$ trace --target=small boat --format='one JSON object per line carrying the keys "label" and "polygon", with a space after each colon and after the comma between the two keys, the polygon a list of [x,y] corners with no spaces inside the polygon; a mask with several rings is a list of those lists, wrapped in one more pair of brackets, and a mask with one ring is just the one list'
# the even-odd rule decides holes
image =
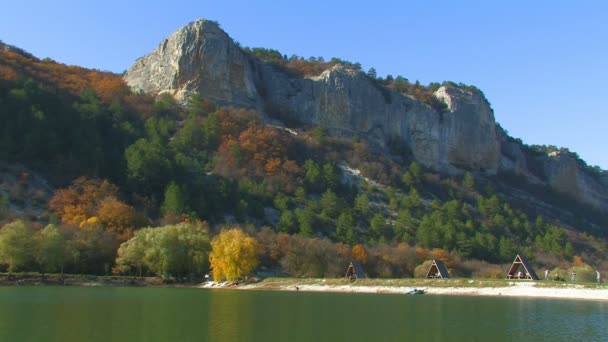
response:
{"label": "small boat", "polygon": [[418,295],[425,294],[427,290],[419,289],[414,288],[408,292],[406,292],[406,294],[411,295]]}

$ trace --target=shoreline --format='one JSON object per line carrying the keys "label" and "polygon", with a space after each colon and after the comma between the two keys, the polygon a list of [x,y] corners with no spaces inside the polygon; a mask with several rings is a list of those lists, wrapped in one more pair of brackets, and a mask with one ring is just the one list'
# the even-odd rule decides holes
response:
{"label": "shoreline", "polygon": [[518,281],[498,279],[459,279],[439,280],[417,279],[361,279],[352,283],[345,279],[331,279],[269,278],[261,280],[254,278],[242,284],[234,285],[228,283],[202,282],[198,279],[182,283],[164,280],[154,277],[93,276],[81,275],[66,275],[63,279],[57,275],[16,275],[10,280],[5,276],[0,279],[0,286],[69,286],[92,287],[156,287],[256,291],[326,292],[331,293],[398,294],[406,294],[414,289],[424,290],[429,295],[483,296],[506,297],[566,299],[596,301],[608,301],[608,288],[606,284],[599,285],[591,283],[571,283],[536,281]]}
{"label": "shoreline", "polygon": [[[457,284],[450,285],[449,281],[442,283],[429,282],[421,285],[421,281],[416,281],[411,285],[369,285],[347,284],[324,284],[322,279],[317,284],[303,283],[297,283],[283,284],[279,281],[272,284],[259,283],[236,286],[231,288],[242,290],[259,290],[305,292],[359,293],[374,294],[406,294],[414,289],[423,290],[429,295],[480,296],[522,298],[542,298],[599,301],[608,301],[608,287],[602,285],[594,287],[590,284],[583,285],[579,284],[544,283],[527,281],[509,281],[500,286],[487,286],[483,285],[461,286]],[[220,287],[202,286],[206,288],[222,288]]]}

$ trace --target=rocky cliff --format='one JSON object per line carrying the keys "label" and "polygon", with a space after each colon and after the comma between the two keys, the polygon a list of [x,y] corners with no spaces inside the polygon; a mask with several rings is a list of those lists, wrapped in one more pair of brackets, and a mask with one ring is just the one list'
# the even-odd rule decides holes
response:
{"label": "rocky cliff", "polygon": [[168,92],[184,103],[193,93],[221,104],[254,108],[264,112],[280,112],[282,116],[301,123],[317,125],[342,134],[358,134],[383,147],[389,140],[396,139],[409,146],[415,159],[428,168],[447,174],[460,174],[467,170],[492,175],[502,172],[513,172],[527,177],[531,182],[547,184],[597,208],[608,210],[608,186],[590,177],[578,162],[572,163],[564,158],[548,156],[540,160],[543,177],[530,170],[521,145],[510,140],[496,125],[492,109],[482,93],[474,89],[452,86],[442,86],[433,95],[445,104],[447,109],[439,111],[413,98],[388,89],[358,70],[338,64],[314,77],[296,77],[273,65],[262,61],[241,49],[214,21],[198,20],[180,29],[164,40],[156,50],[135,62],[125,75],[125,80],[134,90],[155,94]]}

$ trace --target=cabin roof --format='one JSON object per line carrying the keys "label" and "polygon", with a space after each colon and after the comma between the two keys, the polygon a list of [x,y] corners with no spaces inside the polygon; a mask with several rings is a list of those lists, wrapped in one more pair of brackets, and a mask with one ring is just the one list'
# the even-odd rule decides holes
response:
{"label": "cabin roof", "polygon": [[523,268],[526,273],[526,277],[530,277],[527,279],[538,280],[540,279],[535,272],[531,265],[525,256],[521,254],[517,254],[512,264],[507,273],[507,278],[510,279],[514,276],[516,271],[521,267]]}
{"label": "cabin roof", "polygon": [[426,278],[434,278],[449,279],[449,273],[447,268],[442,260],[438,259],[433,259],[430,267],[427,273]]}

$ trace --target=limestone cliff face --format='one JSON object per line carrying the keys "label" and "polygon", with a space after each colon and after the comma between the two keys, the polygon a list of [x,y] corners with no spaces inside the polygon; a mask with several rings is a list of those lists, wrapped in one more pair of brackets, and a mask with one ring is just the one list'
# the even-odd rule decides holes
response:
{"label": "limestone cliff face", "polygon": [[578,200],[592,205],[597,208],[608,208],[608,188],[602,183],[602,179],[597,179],[586,173],[577,160],[567,153],[558,152],[551,152],[545,159],[544,164],[544,171],[550,186],[560,192],[571,196]]}
{"label": "limestone cliff face", "polygon": [[436,91],[435,96],[448,105],[448,112],[444,113],[441,127],[442,139],[445,145],[447,162],[451,165],[462,168],[476,170],[492,174],[497,172],[500,156],[500,148],[493,111],[484,96],[479,91],[466,90],[454,87],[444,87]]}
{"label": "limestone cliff face", "polygon": [[608,179],[596,180],[584,172],[579,165],[562,158],[546,156],[534,162],[534,169],[529,166],[523,148],[496,125],[492,109],[481,92],[454,86],[445,86],[438,89],[433,96],[446,104],[447,110],[440,112],[417,100],[386,88],[362,72],[338,65],[314,77],[293,77],[275,66],[264,62],[245,52],[213,21],[199,20],[180,29],[164,40],[156,50],[135,62],[125,75],[125,80],[134,90],[154,94],[168,92],[184,103],[193,93],[212,100],[219,104],[252,108],[268,113],[279,113],[290,120],[322,126],[333,132],[349,135],[356,133],[381,146],[396,138],[409,146],[416,160],[430,169],[449,174],[460,174],[467,170],[493,175],[502,172],[511,172],[525,176],[530,182],[546,184],[598,208],[608,210],[607,189]]}
{"label": "limestone cliff face", "polygon": [[162,42],[158,48],[148,55],[139,59],[135,63],[127,72],[124,77],[133,90],[155,94],[167,92],[173,95],[179,100],[184,100],[192,94],[198,93],[221,104],[225,104],[250,107],[256,106],[259,99],[253,80],[253,69],[249,58],[215,22],[204,20],[199,20],[182,28],[175,32]]}

